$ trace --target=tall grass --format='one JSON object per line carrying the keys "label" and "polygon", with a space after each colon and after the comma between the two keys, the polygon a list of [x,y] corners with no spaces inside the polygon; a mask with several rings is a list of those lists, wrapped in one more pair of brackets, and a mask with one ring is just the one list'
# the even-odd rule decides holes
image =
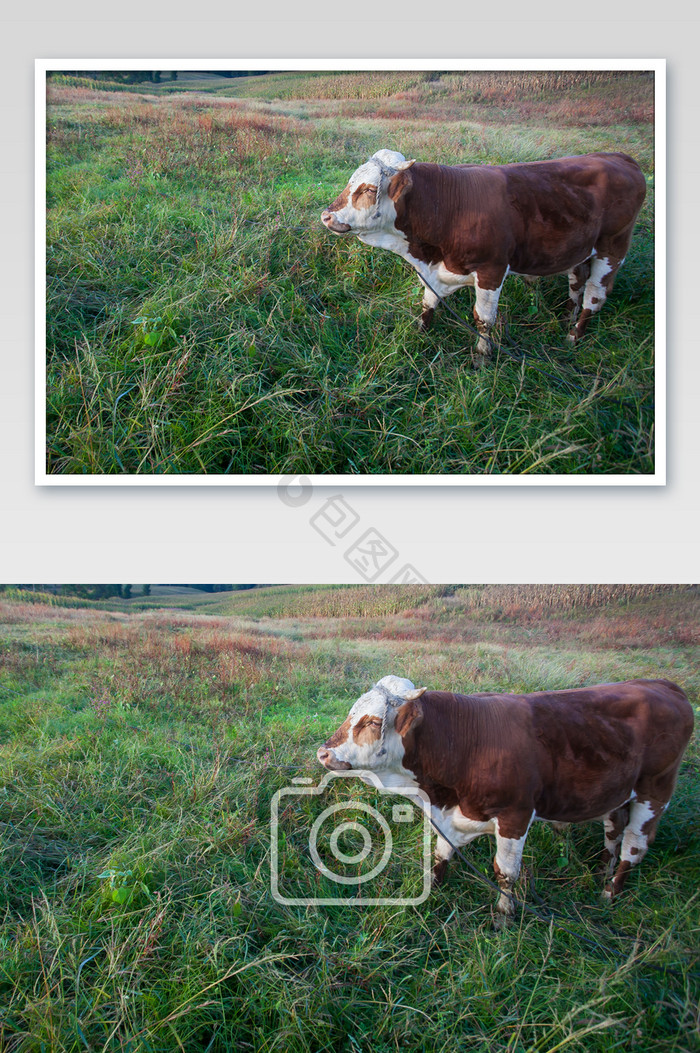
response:
{"label": "tall grass", "polygon": [[[102,94],[91,85],[51,84],[47,133],[48,472],[73,474],[484,473],[643,473],[653,471],[653,129],[648,78],[582,80],[554,90],[538,85],[501,96],[504,74],[491,88],[475,73],[474,102],[459,77],[375,76],[390,92],[374,99],[367,74],[333,78],[278,75],[243,79],[222,90],[257,96]],[[318,219],[358,163],[387,144],[424,160],[502,162],[621,148],[636,156],[648,175],[649,193],[628,259],[601,318],[575,354],[566,348],[559,314],[567,295],[565,279],[543,281],[537,291],[514,277],[504,289],[503,310],[519,347],[540,361],[526,367],[503,352],[478,375],[469,369],[471,337],[446,313],[427,336],[414,327],[421,293],[415,276],[392,254],[331,238]],[[451,303],[470,315],[470,294],[463,291]],[[630,114],[634,97],[646,116]]]}

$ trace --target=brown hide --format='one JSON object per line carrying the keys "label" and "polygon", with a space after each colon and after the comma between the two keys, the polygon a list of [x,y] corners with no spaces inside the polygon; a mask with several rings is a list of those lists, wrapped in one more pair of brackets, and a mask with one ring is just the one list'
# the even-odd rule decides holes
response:
{"label": "brown hide", "polygon": [[626,250],[636,217],[645,198],[646,186],[642,171],[633,159],[622,153],[599,153],[556,160],[495,166],[481,165],[447,166],[419,163],[393,177],[388,191],[397,211],[396,227],[408,237],[410,253],[417,259],[434,264],[442,261],[452,273],[467,274],[479,269],[482,288],[484,273],[493,270],[493,289],[499,286],[506,267],[519,274],[548,275],[567,271],[592,255],[617,257]]}
{"label": "brown hide", "polygon": [[434,805],[442,807],[459,804],[464,815],[481,822],[509,813],[561,821],[582,821],[596,818],[624,803],[633,792],[641,799],[665,802],[670,798],[682,755],[693,730],[693,710],[681,689],[666,680],[639,680],[578,689],[522,695],[479,694],[470,696],[427,691],[419,701],[405,704],[397,718],[397,729],[403,736],[405,754],[403,766],[412,771]]}

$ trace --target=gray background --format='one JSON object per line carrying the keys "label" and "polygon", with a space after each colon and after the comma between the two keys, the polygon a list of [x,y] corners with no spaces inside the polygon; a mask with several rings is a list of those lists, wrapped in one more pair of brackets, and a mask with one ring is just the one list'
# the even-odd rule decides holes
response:
{"label": "gray background", "polygon": [[[251,5],[209,3],[193,21],[191,3],[121,3],[115,16],[87,2],[36,6],[47,20],[5,20],[2,47],[2,267],[3,315],[0,348],[0,401],[1,455],[0,577],[1,581],[56,580],[201,580],[325,581],[362,580],[343,558],[344,543],[328,544],[308,521],[339,488],[317,488],[300,507],[281,503],[275,487],[34,487],[33,84],[35,58],[141,57],[146,58],[302,57],[547,58],[667,58],[668,242],[667,294],[668,478],[667,487],[359,487],[343,491],[360,522],[354,536],[375,527],[400,554],[379,580],[386,581],[406,562],[434,581],[695,581],[698,577],[698,462],[700,454],[699,355],[697,322],[699,161],[698,128],[699,20],[687,18],[688,4],[619,3],[564,5],[559,2],[468,5],[463,2],[439,5],[267,4],[264,21],[247,20]],[[440,14],[428,22],[426,10]]]}

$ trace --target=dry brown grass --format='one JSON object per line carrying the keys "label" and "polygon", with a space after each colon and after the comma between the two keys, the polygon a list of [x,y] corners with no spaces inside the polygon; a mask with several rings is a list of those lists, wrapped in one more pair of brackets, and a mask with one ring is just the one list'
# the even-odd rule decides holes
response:
{"label": "dry brown grass", "polygon": [[0,624],[28,624],[45,621],[63,621],[84,624],[94,621],[100,621],[108,617],[120,617],[110,612],[107,616],[104,611],[80,607],[73,608],[62,604],[66,601],[56,598],[55,602],[25,602],[14,600],[0,599]]}
{"label": "dry brown grass", "polygon": [[394,615],[415,608],[434,598],[449,594],[454,587],[445,585],[393,585],[359,586],[355,585],[300,591],[294,587],[271,588],[240,594],[231,599],[231,610],[237,614],[259,617],[282,618],[286,617],[322,619],[374,618]]}
{"label": "dry brown grass", "polygon": [[[47,104],[52,107],[57,106],[69,106],[89,102],[106,103],[111,102],[126,105],[134,101],[133,93],[113,91],[108,92],[97,87],[89,87],[63,84],[50,78],[47,82]],[[156,96],[149,96],[145,92],[140,96],[155,101]]]}
{"label": "dry brown grass", "polygon": [[473,71],[461,73],[410,73],[340,74],[316,77],[280,88],[279,98],[309,101],[308,116],[321,117],[333,114],[345,117],[393,120],[427,120],[445,122],[486,119],[492,121],[498,115],[527,122],[554,122],[562,126],[608,126],[618,123],[654,123],[654,76],[644,72],[572,71]]}
{"label": "dry brown grass", "polygon": [[212,171],[220,165],[221,155],[231,154],[231,164],[253,158],[260,162],[279,152],[282,143],[291,150],[311,131],[303,122],[284,115],[263,111],[256,105],[236,100],[183,96],[177,98],[136,96],[128,94],[58,86],[51,90],[50,102],[53,107],[57,98],[66,106],[95,101],[101,105],[88,109],[83,106],[76,110],[75,121],[56,120],[50,113],[46,131],[48,147],[56,149],[79,142],[91,134],[91,127],[118,133],[130,140],[126,145],[127,171],[132,183],[145,175],[158,176],[180,173],[188,165],[200,171]]}
{"label": "dry brown grass", "polygon": [[[628,603],[638,600],[685,588],[679,585],[669,584],[568,584],[555,585],[500,584],[474,587],[464,586],[451,598],[444,600],[445,607],[489,612],[491,616],[527,620],[540,617],[547,612],[558,611],[588,610],[614,603]],[[424,609],[418,616],[430,616],[430,609]]]}

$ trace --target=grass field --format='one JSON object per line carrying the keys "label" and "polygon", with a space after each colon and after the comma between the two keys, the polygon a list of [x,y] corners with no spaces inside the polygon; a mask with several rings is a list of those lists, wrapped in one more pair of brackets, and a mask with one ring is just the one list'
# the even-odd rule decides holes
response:
{"label": "grass field", "polygon": [[[525,914],[503,933],[492,929],[493,894],[455,862],[444,885],[418,907],[281,907],[271,898],[269,815],[272,796],[297,776],[320,777],[314,749],[337,727],[351,703],[374,679],[392,671],[434,688],[536,690],[643,676],[665,676],[681,684],[697,708],[700,694],[698,595],[696,588],[498,586],[318,589],[288,586],[217,597],[219,609],[173,610],[171,596],[151,597],[161,607],[69,608],[0,595],[0,1048],[8,1053],[54,1051],[312,1053],[386,1053],[390,1051],[548,1053],[562,1050],[685,1053],[698,1048],[698,742],[691,743],[655,845],[613,908],[601,905],[597,860],[602,838],[598,823],[558,835],[542,823],[529,834],[520,893],[541,910],[537,896],[565,915],[572,934]],[[307,813],[293,809],[285,816],[286,858],[302,880],[309,866]],[[388,879],[409,882],[415,861],[411,837],[399,837]],[[468,846],[469,857],[488,876],[492,846],[485,837]]]}
{"label": "grass field", "polygon": [[[403,73],[281,73],[228,80],[194,74],[152,86],[128,86],[59,75],[49,82],[47,128],[47,472],[70,474],[651,473],[654,466],[654,168],[653,77],[637,73]],[[382,146],[425,161],[503,163],[600,150],[624,150],[640,161],[649,189],[633,243],[610,300],[577,350],[568,348],[560,316],[568,294],[566,278],[544,279],[536,287],[510,277],[500,300],[511,338],[531,357],[525,365],[501,351],[490,368],[476,372],[470,368],[472,337],[445,311],[427,336],[416,331],[421,293],[415,273],[390,252],[332,238],[318,218],[358,165]],[[472,293],[466,289],[449,303],[471,321]]]}

